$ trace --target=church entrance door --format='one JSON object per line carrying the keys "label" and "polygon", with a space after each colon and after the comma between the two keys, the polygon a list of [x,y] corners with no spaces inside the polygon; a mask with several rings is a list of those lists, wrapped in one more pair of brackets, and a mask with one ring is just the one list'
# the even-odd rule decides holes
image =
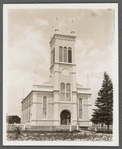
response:
{"label": "church entrance door", "polygon": [[61,125],[70,125],[71,121],[71,116],[69,111],[67,110],[63,110],[60,115]]}

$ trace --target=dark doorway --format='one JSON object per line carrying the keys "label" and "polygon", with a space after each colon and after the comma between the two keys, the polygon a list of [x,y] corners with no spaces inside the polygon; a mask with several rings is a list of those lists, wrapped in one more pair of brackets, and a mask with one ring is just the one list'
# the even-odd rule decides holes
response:
{"label": "dark doorway", "polygon": [[60,115],[61,123],[61,125],[70,125],[71,121],[71,116],[69,111],[67,110],[63,110]]}

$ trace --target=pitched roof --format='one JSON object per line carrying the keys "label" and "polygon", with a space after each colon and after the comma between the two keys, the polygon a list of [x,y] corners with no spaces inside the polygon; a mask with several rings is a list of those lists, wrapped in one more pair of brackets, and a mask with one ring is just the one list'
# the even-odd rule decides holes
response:
{"label": "pitched roof", "polygon": [[46,85],[46,84],[49,85],[47,84],[52,85],[53,85],[53,79],[49,80],[48,82],[42,83]]}
{"label": "pitched roof", "polygon": [[83,86],[77,83],[76,84],[76,88],[80,88],[83,87]]}

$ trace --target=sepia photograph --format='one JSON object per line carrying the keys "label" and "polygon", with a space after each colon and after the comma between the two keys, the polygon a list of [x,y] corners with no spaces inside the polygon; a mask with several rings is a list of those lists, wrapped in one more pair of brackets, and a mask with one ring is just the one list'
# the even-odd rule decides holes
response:
{"label": "sepia photograph", "polygon": [[118,95],[118,3],[112,3],[76,4],[4,4],[3,7],[3,145],[13,146],[17,145],[24,146],[50,145],[71,146],[119,146],[119,123],[118,119],[119,113],[118,114],[119,108],[118,104],[119,100]]}

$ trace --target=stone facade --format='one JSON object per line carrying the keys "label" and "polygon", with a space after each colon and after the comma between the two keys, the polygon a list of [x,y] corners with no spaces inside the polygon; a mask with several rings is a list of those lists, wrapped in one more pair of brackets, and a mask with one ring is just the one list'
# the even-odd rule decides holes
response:
{"label": "stone facade", "polygon": [[71,34],[70,35],[54,34],[55,35],[51,38],[50,45],[50,58],[51,56],[50,65],[50,80],[47,82],[41,85],[34,85],[32,90],[27,97],[23,99],[22,104],[22,123],[25,123],[33,125],[48,126],[75,125],[83,126],[87,127],[89,123],[88,110],[88,105],[89,107],[88,100],[91,95],[90,88],[85,88],[81,85],[77,83],[76,82],[76,74],[75,53],[75,36]]}

